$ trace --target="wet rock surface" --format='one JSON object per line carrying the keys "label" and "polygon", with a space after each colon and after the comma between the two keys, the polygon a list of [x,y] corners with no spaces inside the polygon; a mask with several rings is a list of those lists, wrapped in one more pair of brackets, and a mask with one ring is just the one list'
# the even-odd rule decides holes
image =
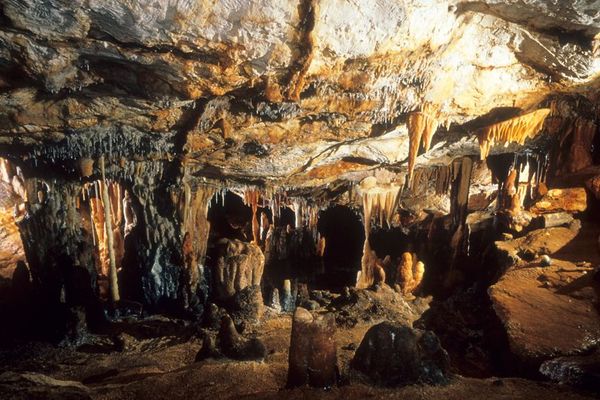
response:
{"label": "wet rock surface", "polygon": [[540,368],[540,372],[546,377],[556,382],[589,390],[600,393],[600,355],[597,351],[588,355],[559,357],[551,360],[545,361]]}
{"label": "wet rock surface", "polygon": [[449,366],[450,362],[446,351],[442,348],[438,338],[433,332],[416,330],[406,326],[384,322],[369,329],[358,348],[351,363],[351,367],[365,374],[376,384],[387,386],[402,386],[416,383],[437,384],[445,384],[449,382]]}

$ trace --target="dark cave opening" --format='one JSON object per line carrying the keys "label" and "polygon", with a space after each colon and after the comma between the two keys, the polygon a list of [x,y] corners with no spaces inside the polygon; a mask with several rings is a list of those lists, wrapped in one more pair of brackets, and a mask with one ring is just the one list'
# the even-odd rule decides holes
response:
{"label": "dark cave opening", "polygon": [[252,211],[250,207],[246,205],[240,196],[230,191],[225,191],[225,194],[216,194],[210,203],[208,211],[208,220],[210,224],[209,249],[214,241],[223,238],[236,239],[244,241],[248,241],[252,239],[251,227]]}
{"label": "dark cave opening", "polygon": [[325,250],[323,256],[323,273],[319,275],[315,283],[319,289],[326,289],[338,292],[344,287],[354,285],[356,281],[356,275],[359,270],[365,236],[363,225],[359,216],[350,208],[338,205],[323,210],[319,215],[318,231],[325,239]]}

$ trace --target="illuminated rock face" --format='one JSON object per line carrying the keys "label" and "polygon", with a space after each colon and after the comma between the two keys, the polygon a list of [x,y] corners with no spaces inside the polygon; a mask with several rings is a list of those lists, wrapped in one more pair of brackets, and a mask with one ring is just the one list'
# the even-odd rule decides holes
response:
{"label": "illuminated rock face", "polygon": [[[156,1],[62,1],[5,0],[0,11],[0,154],[21,168],[31,183],[42,187],[60,186],[57,197],[68,187],[74,202],[84,184],[101,179],[99,159],[104,159],[106,179],[123,187],[135,224],[124,223],[122,238],[116,238],[124,268],[115,267],[124,296],[158,307],[171,302],[187,308],[202,302],[209,291],[204,266],[210,229],[207,218],[208,203],[219,189],[232,188],[243,194],[254,211],[252,235],[256,243],[268,242],[270,230],[257,211],[268,203],[275,215],[280,206],[292,206],[296,213],[296,233],[303,224],[315,232],[318,211],[332,202],[362,207],[366,237],[372,221],[396,227],[402,222],[396,205],[420,218],[425,210],[453,214],[454,248],[464,247],[467,199],[478,194],[469,187],[471,160],[526,150],[542,155],[561,142],[573,144],[559,160],[563,170],[570,172],[587,167],[592,159],[588,148],[596,128],[600,19],[598,2],[493,1],[417,0],[380,0],[358,3],[344,0],[246,1],[209,2],[204,0]],[[98,246],[85,219],[73,218],[72,236],[89,247]],[[365,259],[359,287],[368,287],[383,277]],[[29,209],[34,221],[47,218],[49,200],[39,199],[40,206]],[[359,200],[351,189],[360,183],[375,181]],[[95,259],[86,266],[94,286],[99,263]],[[79,204],[57,205],[58,209],[80,211]],[[64,230],[57,229],[49,237],[63,240]],[[54,212],[51,223],[63,218]]]}
{"label": "illuminated rock face", "polygon": [[[3,4],[0,37],[2,81],[0,143],[7,154],[33,156],[60,164],[73,158],[90,160],[109,150],[108,136],[112,136],[114,157],[162,158],[185,152],[194,162],[194,169],[202,175],[254,176],[283,181],[334,142],[367,137],[395,131],[407,139],[405,117],[412,112],[411,122],[427,118],[425,151],[436,125],[462,124],[499,107],[539,108],[538,103],[560,88],[577,85],[583,96],[600,69],[600,61],[594,51],[600,26],[597,2],[494,1],[412,0],[407,1],[379,0],[360,5],[344,0],[253,1],[208,2],[203,0],[138,2],[99,1],[83,2],[8,0]],[[392,155],[380,154],[373,147],[350,151],[355,155],[378,163],[405,162],[409,149],[397,142]],[[342,154],[320,160],[308,170],[339,161]],[[457,152],[475,154],[476,148],[464,142]],[[300,184],[311,178],[303,175],[294,177]],[[415,167],[429,160],[415,160]]]}

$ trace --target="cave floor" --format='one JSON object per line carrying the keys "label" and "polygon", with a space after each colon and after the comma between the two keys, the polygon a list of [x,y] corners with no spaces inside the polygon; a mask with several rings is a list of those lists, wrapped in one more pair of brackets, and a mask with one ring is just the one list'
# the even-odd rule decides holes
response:
{"label": "cave floor", "polygon": [[392,389],[370,386],[347,367],[355,351],[347,348],[357,346],[371,324],[360,324],[352,328],[339,328],[337,333],[338,359],[343,383],[340,387],[327,390],[305,388],[285,389],[288,351],[291,327],[291,318],[288,314],[269,317],[253,332],[265,342],[269,354],[263,362],[240,362],[229,360],[209,360],[199,363],[193,361],[202,343],[193,335],[188,339],[181,339],[187,335],[172,335],[175,331],[171,328],[170,335],[144,339],[135,339],[130,336],[125,351],[103,353],[63,348],[35,342],[3,348],[0,352],[0,398],[5,399],[164,399],[197,399],[280,398],[292,399],[317,398],[350,398],[481,399],[587,399],[595,398],[593,394],[579,393],[558,385],[515,378],[498,378],[478,379],[456,376],[448,386],[426,386],[416,385]]}

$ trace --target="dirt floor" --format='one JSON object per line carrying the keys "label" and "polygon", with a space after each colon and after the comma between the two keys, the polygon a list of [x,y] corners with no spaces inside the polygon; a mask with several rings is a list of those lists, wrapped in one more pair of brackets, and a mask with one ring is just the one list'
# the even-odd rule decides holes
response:
{"label": "dirt floor", "polygon": [[196,338],[179,343],[178,335],[146,339],[129,339],[125,351],[106,354],[80,351],[38,343],[16,346],[0,351],[0,398],[5,399],[135,399],[273,399],[277,398],[294,399],[317,398],[331,399],[398,398],[423,399],[530,399],[536,398],[553,399],[595,399],[594,394],[578,393],[569,388],[546,383],[513,378],[474,379],[457,376],[447,386],[410,386],[402,388],[382,388],[370,386],[361,376],[347,368],[357,346],[370,325],[359,325],[350,329],[341,329],[337,331],[338,358],[342,379],[341,386],[327,390],[304,388],[285,390],[291,317],[287,315],[279,315],[267,319],[254,333],[263,340],[268,350],[268,357],[262,362],[239,362],[228,360],[211,360],[195,363],[194,358],[202,343]]}

